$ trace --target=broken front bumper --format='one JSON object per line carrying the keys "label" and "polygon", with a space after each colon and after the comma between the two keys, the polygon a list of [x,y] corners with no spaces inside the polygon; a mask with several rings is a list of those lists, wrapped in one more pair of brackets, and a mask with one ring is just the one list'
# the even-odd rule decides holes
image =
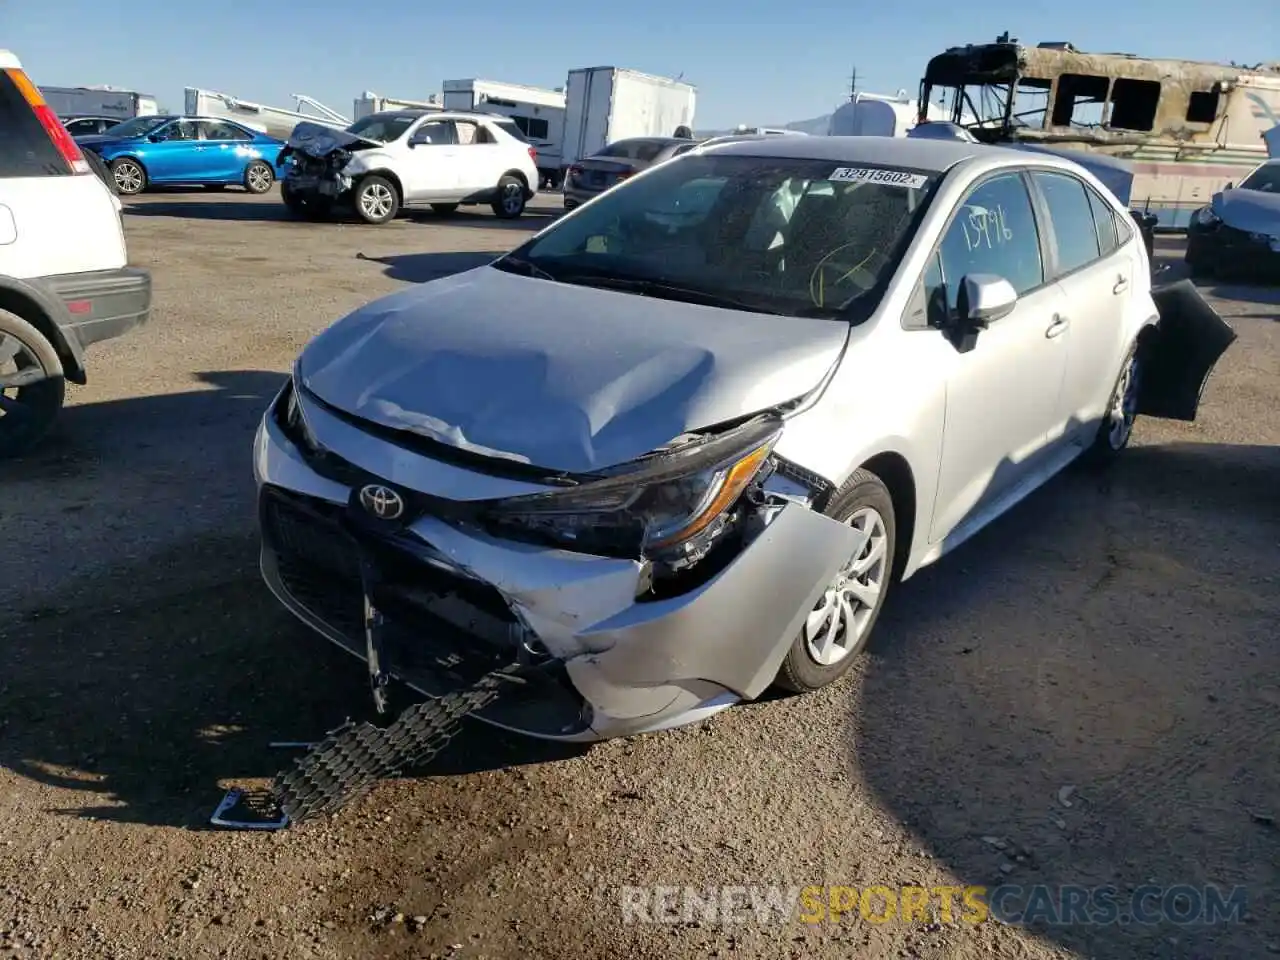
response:
{"label": "broken front bumper", "polygon": [[318,472],[311,457],[286,437],[271,411],[264,417],[255,442],[255,471],[260,490],[263,576],[280,601],[303,621],[350,653],[366,658],[360,556],[377,564],[380,595],[374,601],[390,625],[385,644],[386,671],[427,695],[440,696],[499,664],[524,658],[544,661],[543,680],[482,710],[480,719],[524,734],[552,739],[589,741],[653,731],[690,723],[767,690],[800,626],[831,578],[857,547],[858,533],[794,502],[779,506],[768,524],[732,561],[706,582],[676,597],[644,601],[647,569],[640,561],[609,559],[505,541],[425,515],[394,531],[359,523],[352,492],[373,482],[439,496],[471,488],[470,496],[482,496],[494,481],[377,440],[315,407],[306,408],[307,420],[330,465]]}

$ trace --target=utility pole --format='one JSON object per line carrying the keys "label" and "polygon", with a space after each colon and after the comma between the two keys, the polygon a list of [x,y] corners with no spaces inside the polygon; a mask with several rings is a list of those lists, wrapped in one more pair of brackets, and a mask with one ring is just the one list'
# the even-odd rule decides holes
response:
{"label": "utility pole", "polygon": [[855,98],[857,90],[857,74],[856,65],[854,65],[851,72],[850,89],[850,98],[851,102]]}

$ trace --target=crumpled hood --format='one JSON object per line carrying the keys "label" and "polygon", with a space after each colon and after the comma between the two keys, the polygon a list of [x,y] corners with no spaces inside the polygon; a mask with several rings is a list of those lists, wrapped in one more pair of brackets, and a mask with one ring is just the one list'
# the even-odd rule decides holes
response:
{"label": "crumpled hood", "polygon": [[319,123],[308,121],[302,121],[293,129],[286,146],[292,150],[322,159],[332,151],[356,147],[376,147],[385,145],[377,141],[364,138],[346,131]]}
{"label": "crumpled hood", "polygon": [[1246,189],[1233,189],[1214,195],[1211,205],[1212,210],[1227,226],[1253,233],[1260,233],[1273,237],[1280,237],[1280,194]]}
{"label": "crumpled hood", "polygon": [[475,452],[571,473],[589,472],[632,460],[687,432],[756,412],[801,396],[817,385],[839,356],[850,329],[846,322],[747,313],[533,279],[484,266],[377,300],[320,333],[302,352],[296,369],[304,387],[330,406],[387,427],[401,429]]}

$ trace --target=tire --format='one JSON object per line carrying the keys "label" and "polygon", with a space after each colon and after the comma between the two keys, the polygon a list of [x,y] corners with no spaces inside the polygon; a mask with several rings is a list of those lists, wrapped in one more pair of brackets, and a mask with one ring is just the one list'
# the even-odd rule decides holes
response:
{"label": "tire", "polygon": [[446,216],[451,215],[457,211],[459,204],[455,203],[434,203],[430,205],[434,212],[442,216]]}
{"label": "tire", "polygon": [[361,180],[352,193],[352,199],[356,214],[363,221],[370,224],[383,224],[393,219],[400,210],[400,197],[395,185],[388,179],[379,175],[370,175]]}
{"label": "tire", "polygon": [[[894,578],[896,551],[896,521],[891,495],[884,483],[871,472],[859,468],[833,496],[824,514],[843,523],[853,523],[872,532],[872,537],[833,582],[810,616],[810,622],[820,628],[810,634],[810,623],[803,626],[786,654],[775,681],[776,686],[794,693],[808,693],[829,685],[844,675],[866,648]],[[834,605],[837,617],[842,613],[836,597],[836,585],[854,564],[863,565],[874,555],[869,568],[854,578],[860,583],[865,597],[867,584],[878,584],[871,607],[860,603],[846,592],[845,599],[850,605],[857,628],[856,636],[850,642],[846,619],[842,615],[840,623],[818,620],[819,613]],[[826,657],[819,659],[827,632],[823,627],[837,631]]]}
{"label": "tire", "polygon": [[250,194],[260,195],[268,193],[273,185],[275,178],[274,172],[269,164],[261,160],[254,160],[247,165],[243,179],[243,185]]}
{"label": "tire", "polygon": [[[0,367],[0,459],[17,456],[29,450],[44,437],[59,415],[65,399],[65,383],[61,363],[52,344],[39,330],[17,315],[0,309]],[[33,372],[37,378],[30,384],[14,388],[6,388],[2,385],[10,378],[25,371]]]}
{"label": "tire", "polygon": [[1116,378],[1108,403],[1107,411],[1091,445],[1084,457],[1093,466],[1104,467],[1113,463],[1128,446],[1131,438],[1136,414],[1138,395],[1141,385],[1141,369],[1140,354],[1136,344],[1128,349]]}
{"label": "tire", "polygon": [[148,184],[148,177],[142,163],[130,157],[123,157],[112,161],[109,165],[110,170],[119,194],[128,196],[137,195],[144,191]]}
{"label": "tire", "polygon": [[501,219],[518,219],[523,213],[526,205],[525,186],[521,180],[511,175],[504,175],[498,183],[496,195],[491,205],[495,215]]}

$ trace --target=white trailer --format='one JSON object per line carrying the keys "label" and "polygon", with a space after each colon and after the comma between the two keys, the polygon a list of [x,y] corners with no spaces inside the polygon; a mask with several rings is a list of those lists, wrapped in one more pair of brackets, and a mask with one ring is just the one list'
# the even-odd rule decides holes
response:
{"label": "white trailer", "polygon": [[652,136],[674,136],[680,126],[692,129],[696,102],[696,87],[679,81],[616,67],[593,67],[570,70],[567,77],[565,119],[561,164],[566,167],[601,150],[608,144],[625,138]]}
{"label": "white trailer", "polygon": [[444,108],[448,110],[481,112],[508,117],[513,121],[537,152],[537,166],[545,184],[559,186],[563,164],[562,153],[566,100],[564,91],[481,79],[445,80],[442,86]]}
{"label": "white trailer", "polygon": [[445,109],[437,95],[433,94],[426,100],[410,100],[380,96],[370,91],[366,91],[359,97],[354,100],[353,120],[359,120],[372,114],[386,111],[411,110],[441,111]]}
{"label": "white trailer", "polygon": [[69,87],[41,87],[40,89],[47,103],[56,115],[63,118],[79,115],[86,116],[118,117],[123,120],[138,116],[156,115],[159,111],[156,99],[150,95],[107,86]]}
{"label": "white trailer", "polygon": [[[241,99],[224,93],[196,88],[184,88],[184,110],[187,115],[227,119],[286,141],[298,123],[305,121],[324,124],[340,130],[351,124],[347,118],[310,97],[302,94],[294,94],[295,109],[279,108]],[[304,112],[304,107],[309,108],[311,112]]]}

